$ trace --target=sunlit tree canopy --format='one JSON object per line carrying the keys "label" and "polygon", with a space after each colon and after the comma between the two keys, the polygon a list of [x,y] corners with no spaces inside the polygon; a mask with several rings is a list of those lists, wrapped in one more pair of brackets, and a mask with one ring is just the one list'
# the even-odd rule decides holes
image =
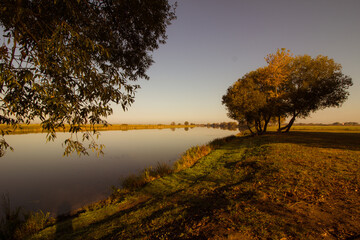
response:
{"label": "sunlit tree canopy", "polygon": [[[246,124],[252,133],[255,128],[255,132],[259,134],[265,133],[269,122],[277,118],[279,123],[278,131],[289,131],[297,116],[298,117],[307,117],[312,112],[329,107],[339,107],[347,98],[349,94],[348,89],[352,84],[352,79],[342,73],[342,67],[332,59],[320,55],[314,58],[308,55],[294,56],[285,49],[281,49],[274,54],[270,54],[265,58],[268,64],[267,66],[258,69],[247,74],[232,85],[227,91],[222,100],[228,111],[228,116],[236,120],[241,124]],[[289,123],[282,127],[281,124],[287,116],[290,118]]]}

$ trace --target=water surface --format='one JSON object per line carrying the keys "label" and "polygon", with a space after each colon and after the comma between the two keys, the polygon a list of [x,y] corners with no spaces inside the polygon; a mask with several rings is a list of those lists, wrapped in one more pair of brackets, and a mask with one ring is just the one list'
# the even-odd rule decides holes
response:
{"label": "water surface", "polygon": [[70,135],[66,133],[58,133],[56,142],[46,142],[46,134],[38,133],[6,136],[7,142],[16,149],[12,152],[8,151],[0,160],[0,194],[5,193],[9,194],[12,206],[21,206],[29,210],[38,210],[49,211],[55,214],[60,214],[102,199],[111,194],[111,185],[120,186],[120,179],[132,173],[136,173],[149,166],[154,166],[159,162],[173,163],[186,149],[192,146],[204,144],[216,138],[232,135],[237,132],[225,130],[208,128],[195,128],[187,131],[183,129],[162,129],[119,131],[103,131],[98,142],[105,145],[105,155],[98,157],[90,152],[90,156],[78,156],[74,154],[68,157],[62,156],[64,150],[60,144]]}

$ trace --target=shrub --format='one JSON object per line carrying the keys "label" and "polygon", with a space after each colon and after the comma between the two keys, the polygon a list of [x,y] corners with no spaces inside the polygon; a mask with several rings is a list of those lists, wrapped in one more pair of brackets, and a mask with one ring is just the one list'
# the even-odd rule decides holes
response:
{"label": "shrub", "polygon": [[50,214],[49,212],[45,213],[41,211],[37,212],[31,212],[27,214],[24,214],[24,218],[25,220],[21,225],[19,228],[17,228],[14,234],[14,238],[17,239],[23,239],[27,236],[29,236],[39,231],[44,228],[50,223],[54,221],[54,219],[50,218]]}
{"label": "shrub", "polygon": [[1,209],[3,213],[0,220],[0,239],[13,239],[14,234],[16,230],[20,227],[23,221],[23,219],[21,213],[21,208],[19,207],[14,210],[11,210],[9,196],[4,194],[3,197],[2,202]]}
{"label": "shrub", "polygon": [[179,160],[174,163],[174,171],[177,172],[190,167],[195,163],[201,158],[209,154],[212,149],[209,145],[205,145],[201,146],[196,146],[189,149],[183,154]]}
{"label": "shrub", "polygon": [[4,214],[0,220],[0,239],[10,239],[8,240],[24,239],[32,234],[37,232],[45,227],[50,223],[53,222],[53,218],[50,218],[50,213],[43,213],[42,211],[38,212],[34,212],[24,213],[20,207],[16,208],[15,210],[11,210],[9,197],[4,194],[1,209]]}
{"label": "shrub", "polygon": [[127,190],[134,190],[139,188],[143,186],[147,183],[159,178],[170,174],[173,172],[172,167],[165,163],[158,163],[156,167],[155,168],[151,167],[145,169],[138,175],[133,174],[125,178],[122,183],[122,187]]}

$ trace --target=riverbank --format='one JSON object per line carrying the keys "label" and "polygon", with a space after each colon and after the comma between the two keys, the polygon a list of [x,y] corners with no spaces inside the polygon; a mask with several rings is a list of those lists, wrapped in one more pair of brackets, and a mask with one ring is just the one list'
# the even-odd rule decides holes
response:
{"label": "riverbank", "polygon": [[271,134],[258,137],[233,137],[216,146],[209,154],[202,158],[192,167],[148,183],[143,187],[134,191],[117,190],[112,198],[86,208],[72,216],[60,219],[31,238],[36,239],[166,239],[216,239],[220,238],[239,239],[262,239],[266,238],[277,239],[345,239],[360,235],[360,133],[294,132],[289,134]]}

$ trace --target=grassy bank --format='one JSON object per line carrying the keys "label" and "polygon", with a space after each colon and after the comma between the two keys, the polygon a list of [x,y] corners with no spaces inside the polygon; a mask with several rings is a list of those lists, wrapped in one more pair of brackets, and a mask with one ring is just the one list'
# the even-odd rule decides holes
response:
{"label": "grassy bank", "polygon": [[[194,125],[175,125],[153,124],[142,124],[137,125],[133,124],[115,124],[106,126],[106,127],[100,124],[99,125],[95,125],[95,129],[98,131],[120,130],[125,131],[129,130],[152,129],[166,129],[170,128],[174,129],[176,128],[197,127]],[[21,124],[15,129],[12,128],[12,127],[5,124],[0,124],[0,131],[9,131],[8,134],[18,134],[35,133],[39,133],[43,132],[43,130],[40,124],[31,124],[27,125],[25,124]],[[65,132],[69,131],[70,127],[69,125],[65,125],[65,130],[64,128],[60,128],[55,131],[59,132]],[[87,125],[83,127],[83,130],[90,130],[90,127],[91,126]]]}
{"label": "grassy bank", "polygon": [[34,235],[29,239],[224,239],[348,239],[356,239],[360,233],[360,133],[294,132],[289,134],[229,138],[196,163],[191,167],[147,183],[144,187],[132,191],[120,190],[111,198],[88,207],[74,216],[59,220],[54,224]]}

